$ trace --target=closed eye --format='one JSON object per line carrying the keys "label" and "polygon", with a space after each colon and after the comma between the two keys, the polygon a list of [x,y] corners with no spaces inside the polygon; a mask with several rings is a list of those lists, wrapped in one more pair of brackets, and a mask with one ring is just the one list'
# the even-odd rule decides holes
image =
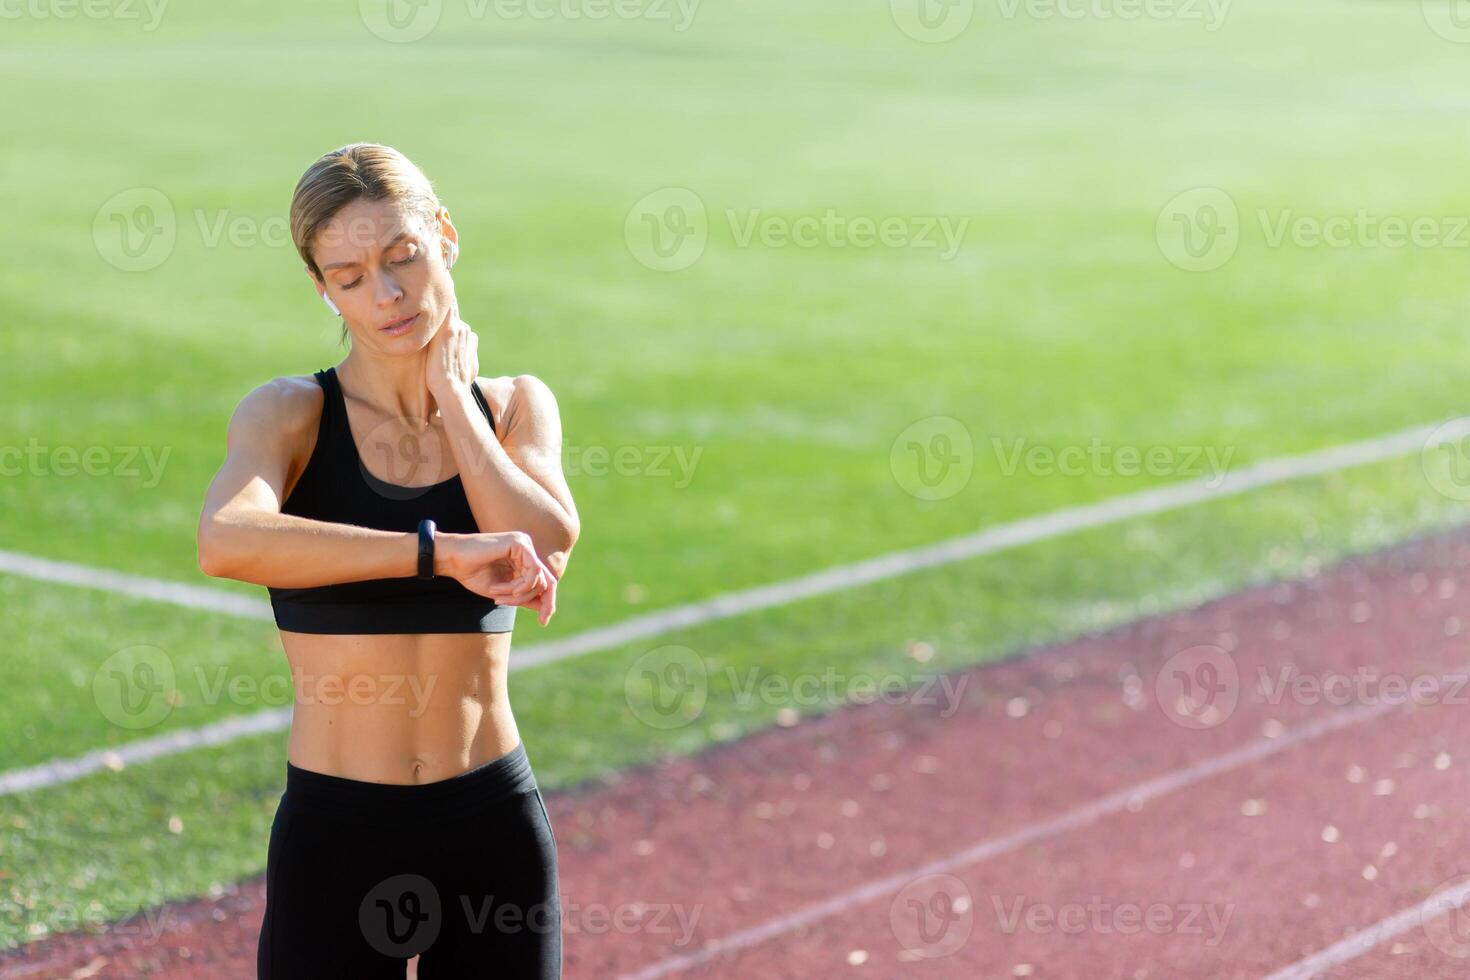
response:
{"label": "closed eye", "polygon": [[[420,253],[416,251],[409,258],[402,260],[390,262],[390,264],[397,266],[404,266],[412,263],[418,260]],[[343,290],[349,290],[354,288],[361,283],[362,279],[360,277],[348,284],[343,284],[339,288]]]}

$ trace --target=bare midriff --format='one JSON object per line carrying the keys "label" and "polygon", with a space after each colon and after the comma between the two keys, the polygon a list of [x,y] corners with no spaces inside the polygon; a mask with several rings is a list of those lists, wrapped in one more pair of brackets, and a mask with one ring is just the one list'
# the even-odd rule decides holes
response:
{"label": "bare midriff", "polygon": [[520,740],[509,702],[507,676],[512,633],[353,635],[305,634],[280,630],[294,685],[293,714],[287,756],[295,767],[354,780],[398,784],[421,784],[447,779],[511,752]]}

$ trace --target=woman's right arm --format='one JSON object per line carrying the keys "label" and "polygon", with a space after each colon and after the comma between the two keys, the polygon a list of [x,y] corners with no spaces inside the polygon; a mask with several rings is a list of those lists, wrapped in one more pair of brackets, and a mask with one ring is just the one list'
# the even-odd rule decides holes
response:
{"label": "woman's right arm", "polygon": [[[279,588],[301,588],[371,579],[415,576],[417,569],[417,533],[396,532],[318,520],[280,513],[293,458],[305,455],[307,442],[314,437],[322,390],[309,378],[278,378],[251,391],[235,409],[228,428],[226,457],[207,492],[197,531],[198,563],[204,574]],[[554,577],[537,556],[527,534],[514,532],[436,535],[435,574],[468,581],[466,587],[510,606],[545,590]]]}

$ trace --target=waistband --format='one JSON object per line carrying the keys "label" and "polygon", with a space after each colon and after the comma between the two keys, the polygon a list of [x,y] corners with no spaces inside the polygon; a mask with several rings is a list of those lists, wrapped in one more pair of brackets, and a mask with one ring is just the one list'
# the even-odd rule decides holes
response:
{"label": "waistband", "polygon": [[299,768],[287,761],[286,787],[280,806],[324,816],[374,823],[431,823],[473,812],[517,794],[533,791],[538,787],[523,740],[508,753],[465,772],[443,780],[421,784],[392,784],[355,780]]}

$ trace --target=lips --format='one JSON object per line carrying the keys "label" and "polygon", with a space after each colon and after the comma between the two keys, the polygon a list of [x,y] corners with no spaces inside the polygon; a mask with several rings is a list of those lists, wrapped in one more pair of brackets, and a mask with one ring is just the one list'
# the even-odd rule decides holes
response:
{"label": "lips", "polygon": [[412,327],[418,318],[419,314],[414,314],[396,320],[384,325],[379,328],[380,332],[391,335],[397,335],[405,332]]}

